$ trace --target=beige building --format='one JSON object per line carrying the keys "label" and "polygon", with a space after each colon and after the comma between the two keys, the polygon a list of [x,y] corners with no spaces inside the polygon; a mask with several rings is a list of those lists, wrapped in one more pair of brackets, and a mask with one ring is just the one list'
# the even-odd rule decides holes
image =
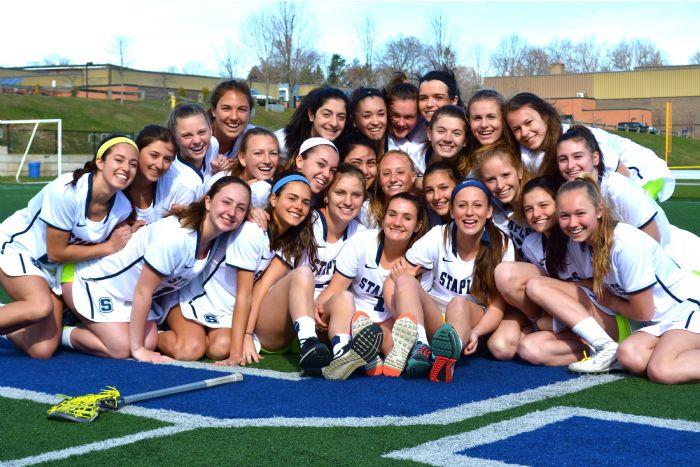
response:
{"label": "beige building", "polygon": [[665,124],[665,103],[671,101],[673,108],[672,120],[674,133],[679,133],[686,127],[696,138],[700,138],[700,65],[653,67],[620,72],[575,73],[566,74],[561,64],[554,64],[549,75],[519,77],[488,77],[484,79],[484,87],[496,89],[507,97],[511,96],[519,92],[532,92],[552,102],[563,99],[576,98],[595,99],[597,111],[612,110],[618,111],[627,109],[650,110],[653,115],[651,123],[662,130]]}

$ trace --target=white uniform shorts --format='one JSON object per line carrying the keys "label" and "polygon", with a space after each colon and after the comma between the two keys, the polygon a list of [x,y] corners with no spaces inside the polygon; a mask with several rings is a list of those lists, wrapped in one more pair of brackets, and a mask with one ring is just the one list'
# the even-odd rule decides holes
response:
{"label": "white uniform shorts", "polygon": [[[74,305],[77,313],[89,320],[95,322],[130,322],[133,301],[126,301],[119,298],[115,297],[102,287],[101,282],[85,282],[77,275],[74,276],[72,289]],[[155,311],[151,308],[147,320],[157,320],[159,317]]]}
{"label": "white uniform shorts", "polygon": [[61,295],[61,288],[59,279],[60,275],[60,268],[55,265],[47,265],[23,253],[6,252],[0,255],[0,268],[6,275],[11,277],[32,276],[38,276],[44,279],[54,294]]}
{"label": "white uniform shorts", "polygon": [[689,301],[679,302],[669,310],[658,323],[653,324],[643,327],[638,330],[659,337],[668,331],[673,330],[684,330],[700,334],[700,304]]}

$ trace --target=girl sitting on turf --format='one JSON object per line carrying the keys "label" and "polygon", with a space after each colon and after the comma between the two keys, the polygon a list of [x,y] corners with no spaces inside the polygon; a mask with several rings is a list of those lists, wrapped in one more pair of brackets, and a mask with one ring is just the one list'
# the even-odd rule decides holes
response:
{"label": "girl sitting on turf", "polygon": [[[260,351],[279,353],[288,350],[296,334],[300,348],[300,365],[303,372],[317,372],[331,360],[331,355],[326,345],[320,343],[316,331],[313,314],[314,275],[307,264],[317,264],[317,247],[314,234],[313,220],[310,215],[312,194],[309,180],[299,172],[283,172],[273,186],[269,204],[266,209],[270,219],[264,244],[266,249],[260,254],[260,247],[250,248],[241,257],[251,264],[239,264],[238,268],[250,270],[253,262],[247,259],[263,258],[270,263],[262,276],[256,282],[250,297],[250,314],[247,320],[243,353],[245,361],[258,361]],[[257,240],[249,240],[254,246],[261,244],[260,233],[256,233]],[[259,231],[258,226],[247,222],[246,227]],[[229,358],[230,365],[238,363]]]}
{"label": "girl sitting on turf", "polygon": [[[346,348],[323,373],[329,379],[343,379],[348,377],[354,369],[368,362],[366,368],[368,374],[398,377],[404,369],[408,355],[416,340],[416,318],[409,312],[393,317],[384,302],[383,291],[384,283],[391,271],[403,258],[407,250],[427,230],[427,220],[424,206],[420,198],[410,193],[403,192],[395,195],[389,200],[381,229],[372,229],[357,233],[346,244],[336,260],[336,269],[330,283],[317,299],[317,323],[322,327],[328,326],[330,335],[351,334],[353,340],[366,328],[375,323],[379,325],[383,334],[381,349],[384,361],[378,355],[377,328],[370,328],[369,335],[361,335],[360,340],[366,352],[356,348]],[[352,349],[359,358],[346,354]],[[423,286],[428,287],[427,279]]]}
{"label": "girl sitting on turf", "polygon": [[[526,167],[533,174],[552,174],[556,172],[557,160],[556,145],[559,137],[570,127],[566,124],[562,124],[556,108],[536,95],[529,93],[520,93],[509,99],[506,105],[506,120],[514,138],[520,145],[522,159]],[[652,151],[629,140],[599,129],[590,129],[603,150],[605,167],[631,178],[646,190],[652,198],[661,201],[670,198],[675,187],[675,181],[664,161],[656,156]]]}
{"label": "girl sitting on turf", "polygon": [[447,161],[439,161],[430,165],[426,171],[423,178],[423,193],[428,210],[428,215],[431,228],[437,225],[443,225],[451,221],[450,210],[450,199],[452,191],[462,178],[455,167]]}
{"label": "girl sitting on turf", "polygon": [[286,164],[297,156],[304,141],[313,137],[321,137],[333,142],[342,136],[347,130],[346,122],[348,117],[348,99],[345,93],[338,89],[327,86],[322,86],[313,90],[304,98],[299,106],[294,112],[288,124],[283,128],[275,132],[280,144],[282,164]]}
{"label": "girl sitting on turf", "polygon": [[592,318],[573,296],[551,279],[542,277],[529,280],[527,287],[528,296],[558,319],[565,323],[594,350],[593,356],[569,365],[571,371],[585,373],[607,372],[618,367],[618,361],[632,373],[645,374],[655,382],[670,384],[700,380],[700,278],[680,268],[653,239],[631,226],[614,220],[593,178],[586,178],[567,182],[558,190],[557,205],[560,228],[580,247],[572,249],[574,262],[587,260],[586,254],[590,254],[593,273],[593,289],[597,297],[602,297],[603,287],[612,293],[602,303],[638,323],[640,328],[618,346],[599,324]]}
{"label": "girl sitting on turf", "polygon": [[[502,261],[514,261],[513,245],[491,221],[493,211],[490,191],[477,179],[466,179],[455,186],[450,201],[451,223],[434,227],[407,251],[404,267],[396,268],[392,275],[396,290],[391,298],[391,308],[397,313],[414,313],[418,327],[418,340],[408,360],[406,375],[410,377],[423,377],[429,373],[431,381],[451,382],[453,376],[454,366],[462,354],[469,355],[476,351],[479,338],[495,331],[504,316],[506,304],[498,292],[493,277],[496,266]],[[423,272],[432,278],[432,286],[427,293],[414,276]],[[431,362],[431,348],[435,361]],[[433,336],[428,343],[427,334]]]}
{"label": "girl sitting on turf", "polygon": [[377,143],[378,155],[380,159],[386,150],[387,140],[387,105],[381,92],[377,89],[373,88],[359,87],[353,91],[350,97],[349,114],[352,119],[353,125],[358,131]]}
{"label": "girl sitting on turf", "polygon": [[384,217],[386,205],[389,199],[399,193],[414,191],[417,178],[417,174],[415,168],[409,155],[402,151],[392,150],[386,152],[379,163],[376,196],[370,198],[365,211],[364,206],[360,216],[360,222],[368,228],[375,228],[381,224]]}
{"label": "girl sitting on turf", "polygon": [[136,218],[146,223],[151,223],[165,216],[173,205],[186,205],[193,201],[192,196],[192,191],[181,183],[176,183],[177,177],[175,173],[169,170],[175,158],[175,141],[173,135],[167,128],[155,125],[146,125],[136,137],[136,143],[139,149],[139,165],[134,181],[125,191],[136,212]]}
{"label": "girl sitting on turf", "polygon": [[229,170],[223,172],[219,172],[211,177],[206,184],[210,185],[219,178],[227,175],[238,176],[250,185],[252,194],[251,207],[255,209],[264,209],[267,204],[272,180],[276,174],[279,166],[279,144],[273,132],[261,127],[253,127],[241,137],[238,145],[240,149]]}
{"label": "girl sitting on turf", "polygon": [[122,192],[134,180],[138,163],[138,151],[134,141],[119,135],[111,135],[101,143],[94,158],[85,164],[84,168],[61,176],[47,185],[29,201],[28,207],[14,213],[0,225],[0,286],[16,301],[0,307],[0,333],[33,358],[50,358],[60,342],[63,305],[60,298],[59,265],[67,262],[82,261],[115,253],[124,247],[131,235],[131,228],[123,222],[131,215],[131,204]]}
{"label": "girl sitting on turf", "polygon": [[452,105],[446,105],[435,111],[432,118],[427,127],[428,142],[425,157],[425,167],[439,160],[446,160],[451,162],[464,177],[471,173],[472,163],[468,156],[466,148],[468,144],[468,133],[469,125],[463,108]]}
{"label": "girl sitting on turf", "polygon": [[83,352],[99,356],[115,358],[133,358],[144,361],[160,362],[168,359],[155,351],[158,338],[156,324],[157,314],[152,310],[153,300],[182,287],[202,271],[208,262],[213,245],[219,235],[237,229],[244,219],[249,207],[250,189],[246,183],[235,177],[225,177],[216,182],[202,199],[187,206],[174,208],[171,215],[139,229],[123,250],[109,256],[75,264],[75,274],[62,283],[65,302],[81,320],[82,326],[64,328],[62,343]]}

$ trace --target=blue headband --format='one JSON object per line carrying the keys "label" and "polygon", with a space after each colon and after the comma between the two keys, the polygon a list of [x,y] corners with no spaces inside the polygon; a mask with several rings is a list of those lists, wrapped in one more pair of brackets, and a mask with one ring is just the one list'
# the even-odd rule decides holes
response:
{"label": "blue headband", "polygon": [[282,187],[291,182],[296,182],[294,181],[302,182],[310,187],[310,183],[304,176],[297,174],[291,174],[281,178],[281,179],[276,182],[272,188],[272,193],[277,193]]}
{"label": "blue headband", "polygon": [[482,182],[474,178],[467,178],[462,181],[456,185],[452,192],[451,197],[451,202],[453,202],[458,192],[465,188],[470,187],[475,187],[479,189],[485,193],[490,204],[491,202],[491,193]]}

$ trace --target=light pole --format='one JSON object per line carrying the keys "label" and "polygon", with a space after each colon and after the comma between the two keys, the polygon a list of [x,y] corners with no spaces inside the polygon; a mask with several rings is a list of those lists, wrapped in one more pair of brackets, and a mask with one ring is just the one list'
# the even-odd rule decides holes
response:
{"label": "light pole", "polygon": [[93,62],[86,62],[85,67],[85,95],[86,99],[89,99],[89,85],[88,74],[89,66],[93,66]]}

